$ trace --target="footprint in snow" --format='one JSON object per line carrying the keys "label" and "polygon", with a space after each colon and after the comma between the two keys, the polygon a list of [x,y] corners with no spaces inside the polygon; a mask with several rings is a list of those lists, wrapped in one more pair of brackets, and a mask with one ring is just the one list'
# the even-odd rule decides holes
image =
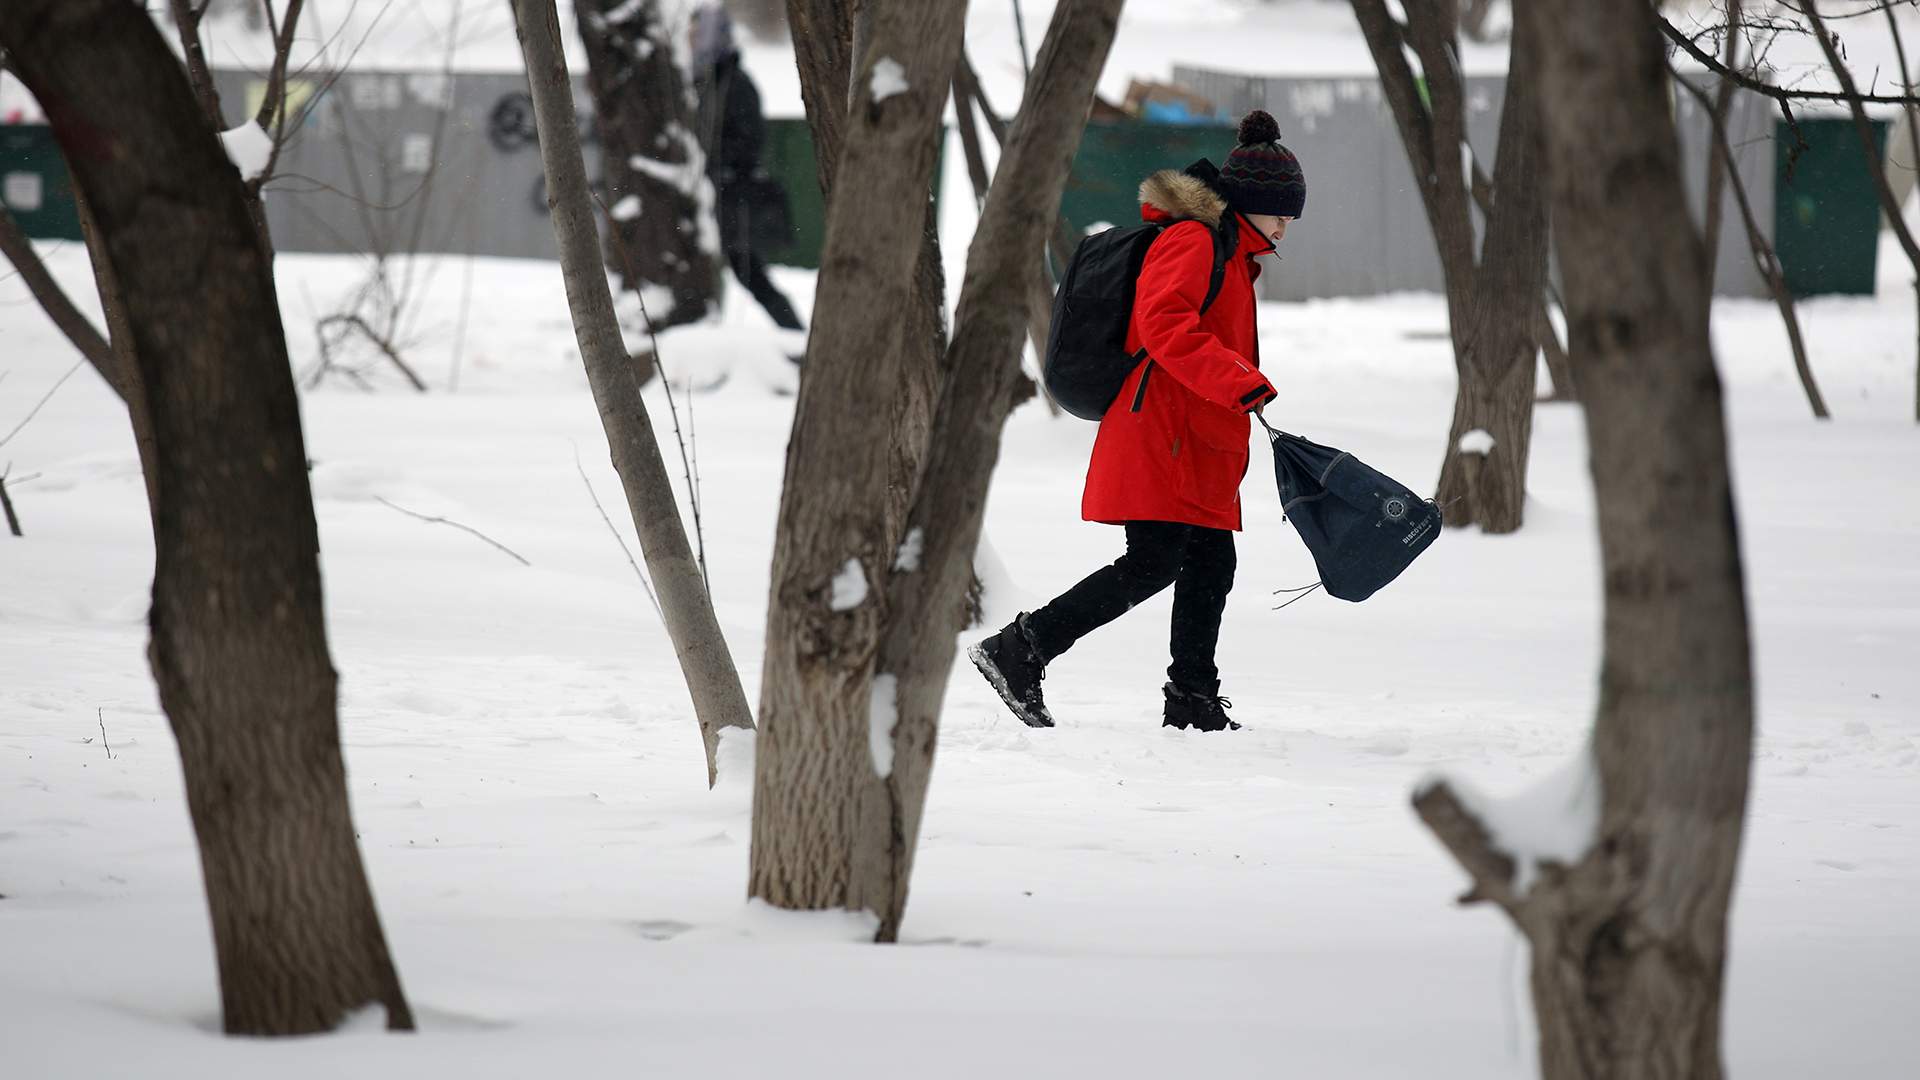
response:
{"label": "footprint in snow", "polygon": [[671,919],[656,919],[637,922],[635,927],[644,939],[656,941],[666,941],[685,933],[694,928],[693,924]]}

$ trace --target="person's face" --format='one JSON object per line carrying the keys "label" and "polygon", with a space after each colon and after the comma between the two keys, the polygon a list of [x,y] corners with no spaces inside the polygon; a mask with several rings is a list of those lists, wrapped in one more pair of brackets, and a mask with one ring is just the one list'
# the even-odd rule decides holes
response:
{"label": "person's face", "polygon": [[1266,214],[1246,214],[1245,216],[1263,236],[1267,237],[1276,247],[1284,237],[1289,224],[1293,218]]}

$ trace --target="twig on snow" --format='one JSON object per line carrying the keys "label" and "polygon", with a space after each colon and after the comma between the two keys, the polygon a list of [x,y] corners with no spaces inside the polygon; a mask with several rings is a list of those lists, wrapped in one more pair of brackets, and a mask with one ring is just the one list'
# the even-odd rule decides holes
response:
{"label": "twig on snow", "polygon": [[439,516],[424,515],[401,507],[382,497],[374,496],[376,501],[406,515],[428,523],[445,524],[459,529],[477,537],[513,558],[524,566],[532,565],[527,559],[481,532],[467,525]]}
{"label": "twig on snow", "polygon": [[107,757],[111,760],[114,756],[111,750],[104,724],[104,716],[103,709],[97,709],[97,720],[99,724],[103,746],[106,752]]}

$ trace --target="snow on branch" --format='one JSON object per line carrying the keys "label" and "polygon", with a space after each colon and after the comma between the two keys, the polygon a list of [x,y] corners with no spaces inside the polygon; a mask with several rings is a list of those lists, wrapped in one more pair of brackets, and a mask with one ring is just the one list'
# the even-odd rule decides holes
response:
{"label": "snow on branch", "polygon": [[870,86],[873,102],[877,104],[895,95],[907,92],[910,88],[904,67],[890,57],[882,57],[874,66],[870,80]]}
{"label": "snow on branch", "polygon": [[243,180],[251,181],[262,176],[270,166],[275,148],[274,137],[250,118],[238,126],[220,133],[220,138],[227,155],[240,170]]}
{"label": "snow on branch", "polygon": [[1417,813],[1473,879],[1472,889],[1460,899],[1464,904],[1488,899],[1511,911],[1523,904],[1544,865],[1571,867],[1583,859],[1596,841],[1601,816],[1601,783],[1589,749],[1584,749],[1571,761],[1523,791],[1505,798],[1489,797],[1459,779],[1435,775],[1417,785],[1412,802]]}

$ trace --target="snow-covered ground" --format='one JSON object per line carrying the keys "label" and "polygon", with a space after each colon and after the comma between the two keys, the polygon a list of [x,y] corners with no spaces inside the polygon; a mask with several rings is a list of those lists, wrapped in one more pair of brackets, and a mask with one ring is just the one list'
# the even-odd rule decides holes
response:
{"label": "snow-covered ground", "polygon": [[[664,1076],[1108,1076],[1519,1077],[1533,1072],[1522,950],[1498,914],[1451,906],[1463,879],[1406,808],[1420,775],[1451,769],[1495,794],[1521,789],[1576,756],[1593,711],[1599,616],[1593,514],[1577,410],[1539,410],[1526,530],[1506,539],[1450,531],[1402,580],[1360,607],[1317,596],[1276,613],[1268,592],[1314,579],[1259,457],[1245,486],[1249,520],[1221,652],[1240,733],[1199,737],[1157,726],[1168,609],[1164,596],[1091,638],[1055,665],[1047,688],[1061,727],[1037,733],[1015,723],[964,663],[951,687],[903,946],[872,947],[847,918],[784,914],[744,903],[750,781],[735,745],[720,788],[709,793],[685,691],[659,623],[575,470],[576,452],[623,534],[629,531],[550,263],[477,260],[462,337],[464,261],[437,263],[408,354],[434,389],[423,396],[376,369],[377,394],[338,381],[303,397],[356,821],[388,935],[423,1030],[270,1043],[221,1039],[211,944],[175,749],[142,657],[151,551],[142,489],[124,415],[93,373],[81,369],[3,449],[26,537],[0,536],[0,1036],[7,1076],[520,1076],[625,1071]],[[1758,663],[1761,738],[1733,926],[1727,1057],[1737,1077],[1902,1077],[1919,1061],[1920,737],[1920,432],[1912,422],[1914,308],[1890,249],[1879,298],[1813,301],[1801,309],[1835,421],[1810,420],[1769,306],[1722,301],[1714,325],[1728,392]],[[1453,385],[1435,297],[1264,306],[1264,356],[1283,394],[1278,419],[1422,487],[1436,475]],[[670,335],[663,345],[677,379],[719,387],[681,399],[681,420],[696,429],[715,603],[755,696],[772,532],[792,397],[772,325],[737,291],[723,324]],[[1079,483],[1094,427],[1028,405],[1010,423],[986,528],[1011,583],[992,599],[1001,617],[1117,555],[1119,531],[1078,522]],[[76,360],[11,278],[0,282],[0,434],[11,428]],[[350,259],[281,256],[280,285],[296,367],[311,366],[313,318],[355,282]],[[529,569],[463,532],[411,520],[376,499],[475,526],[532,561]],[[89,280],[77,246],[42,246],[76,296]],[[778,272],[802,302],[811,278]]]}

